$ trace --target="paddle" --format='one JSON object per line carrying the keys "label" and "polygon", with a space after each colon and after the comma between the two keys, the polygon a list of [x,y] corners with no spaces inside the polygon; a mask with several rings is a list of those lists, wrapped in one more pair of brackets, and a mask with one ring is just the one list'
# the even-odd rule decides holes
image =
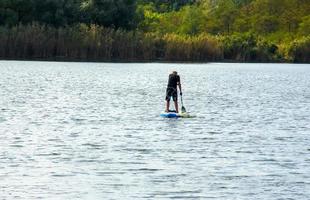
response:
{"label": "paddle", "polygon": [[186,110],[183,104],[183,99],[182,94],[180,94],[181,98],[181,102],[182,106],[181,109],[182,113],[186,113]]}

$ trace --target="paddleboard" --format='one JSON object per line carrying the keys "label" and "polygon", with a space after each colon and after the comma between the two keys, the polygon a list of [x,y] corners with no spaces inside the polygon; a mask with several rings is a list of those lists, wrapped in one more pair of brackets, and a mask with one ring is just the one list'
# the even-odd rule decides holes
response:
{"label": "paddleboard", "polygon": [[163,112],[165,113],[161,113],[160,116],[166,118],[191,118],[194,117],[188,114],[190,113],[183,113],[167,112]]}

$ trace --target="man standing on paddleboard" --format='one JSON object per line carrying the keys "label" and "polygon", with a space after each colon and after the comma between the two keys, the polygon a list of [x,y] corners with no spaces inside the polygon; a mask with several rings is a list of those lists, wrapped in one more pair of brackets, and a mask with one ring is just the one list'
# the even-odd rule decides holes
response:
{"label": "man standing on paddleboard", "polygon": [[180,77],[176,71],[173,71],[169,76],[167,88],[166,93],[166,108],[165,112],[169,112],[170,102],[171,96],[174,102],[176,113],[179,113],[178,104],[178,93],[177,86],[179,86],[180,94],[182,97],[182,91],[181,86]]}

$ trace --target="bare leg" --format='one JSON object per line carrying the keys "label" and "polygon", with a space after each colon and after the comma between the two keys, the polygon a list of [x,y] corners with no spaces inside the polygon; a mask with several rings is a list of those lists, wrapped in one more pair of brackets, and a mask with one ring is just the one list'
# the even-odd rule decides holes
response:
{"label": "bare leg", "polygon": [[164,111],[169,112],[170,102],[171,101],[166,101],[166,110]]}
{"label": "bare leg", "polygon": [[176,112],[177,113],[179,113],[178,108],[178,101],[174,101]]}

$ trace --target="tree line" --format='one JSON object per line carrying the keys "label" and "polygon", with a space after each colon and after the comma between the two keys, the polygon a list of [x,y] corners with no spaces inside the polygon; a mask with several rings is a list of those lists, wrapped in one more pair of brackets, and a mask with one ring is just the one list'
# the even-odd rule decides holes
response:
{"label": "tree line", "polygon": [[112,26],[116,28],[129,28],[133,27],[136,4],[135,0],[119,0],[115,1],[103,0],[0,0],[0,25],[14,26],[20,24],[30,24],[34,22],[37,22],[41,24],[47,24],[56,27],[58,27],[80,23],[95,24],[105,26]]}
{"label": "tree line", "polygon": [[0,58],[13,59],[33,59],[86,60],[119,61],[152,61],[156,60],[173,61],[214,61],[229,60],[243,62],[309,62],[310,56],[310,7],[309,0],[0,0]]}

